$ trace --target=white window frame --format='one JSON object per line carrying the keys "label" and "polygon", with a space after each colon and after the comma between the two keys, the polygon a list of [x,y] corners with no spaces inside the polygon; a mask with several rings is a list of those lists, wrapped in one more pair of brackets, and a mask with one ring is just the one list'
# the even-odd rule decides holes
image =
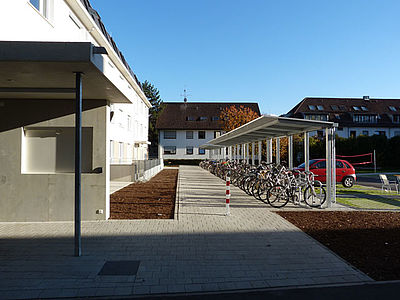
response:
{"label": "white window frame", "polygon": [[176,139],[176,131],[166,130],[165,132],[164,130],[164,136],[163,134],[164,139]]}
{"label": "white window frame", "polygon": [[[167,155],[176,155],[176,146],[165,146],[163,147],[164,153],[162,154]],[[166,152],[168,151],[169,153]]]}
{"label": "white window frame", "polygon": [[40,13],[45,19],[50,20],[52,15],[52,11],[53,5],[52,0],[37,0],[38,2],[39,7],[38,7],[31,2],[31,0],[28,0],[28,2],[36,11]]}
{"label": "white window frame", "polygon": [[194,132],[192,131],[186,131],[186,139],[194,139]]}

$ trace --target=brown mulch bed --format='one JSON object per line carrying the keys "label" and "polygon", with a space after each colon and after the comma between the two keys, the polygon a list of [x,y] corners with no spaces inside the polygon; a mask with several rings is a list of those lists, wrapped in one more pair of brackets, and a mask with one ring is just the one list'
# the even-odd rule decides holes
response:
{"label": "brown mulch bed", "polygon": [[326,246],[347,261],[371,277],[376,280],[400,280],[400,213],[396,212],[349,212],[337,211],[301,212],[283,211],[277,213],[302,230],[306,233]]}
{"label": "brown mulch bed", "polygon": [[114,193],[110,197],[110,203],[111,219],[174,219],[174,213],[178,171],[177,169],[164,169],[150,180],[146,182],[141,182],[132,184]]}

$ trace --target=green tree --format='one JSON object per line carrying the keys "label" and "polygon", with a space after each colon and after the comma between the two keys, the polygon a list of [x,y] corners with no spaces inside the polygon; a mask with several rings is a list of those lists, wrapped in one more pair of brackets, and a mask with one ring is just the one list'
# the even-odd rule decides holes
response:
{"label": "green tree", "polygon": [[164,105],[157,88],[147,80],[142,83],[142,87],[145,95],[152,106],[149,110],[149,141],[151,142],[150,149],[149,153],[151,157],[157,156],[158,150],[158,131],[156,128],[156,123],[158,118],[164,107]]}

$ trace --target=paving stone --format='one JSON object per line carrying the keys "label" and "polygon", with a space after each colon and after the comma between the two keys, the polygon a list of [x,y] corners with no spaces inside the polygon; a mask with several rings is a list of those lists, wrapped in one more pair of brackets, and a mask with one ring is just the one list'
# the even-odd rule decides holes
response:
{"label": "paving stone", "polygon": [[[179,220],[115,220],[82,222],[83,256],[73,257],[73,222],[0,223],[0,295],[11,295],[15,298],[36,298],[41,294],[28,297],[28,293],[40,293],[51,296],[55,289],[59,289],[59,297],[94,296],[104,296],[111,291],[120,295],[185,292],[198,292],[206,290],[228,290],[254,288],[269,286],[284,286],[372,281],[369,277],[355,269],[290,223],[276,214],[265,204],[247,195],[235,186],[231,186],[231,216],[225,216],[225,182],[206,171],[194,166],[181,166],[179,176]],[[121,261],[125,260],[140,261],[137,276],[96,276],[106,261]]]}

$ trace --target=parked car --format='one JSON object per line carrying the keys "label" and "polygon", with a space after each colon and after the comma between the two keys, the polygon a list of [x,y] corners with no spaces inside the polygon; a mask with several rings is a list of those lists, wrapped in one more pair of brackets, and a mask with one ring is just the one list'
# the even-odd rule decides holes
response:
{"label": "parked car", "polygon": [[[336,182],[341,182],[343,186],[349,188],[353,186],[356,180],[355,168],[346,160],[336,159]],[[322,183],[326,183],[326,159],[314,159],[309,161],[309,170],[315,175],[315,179],[321,181]],[[305,171],[305,163],[303,163],[296,168],[296,169],[300,171]]]}

